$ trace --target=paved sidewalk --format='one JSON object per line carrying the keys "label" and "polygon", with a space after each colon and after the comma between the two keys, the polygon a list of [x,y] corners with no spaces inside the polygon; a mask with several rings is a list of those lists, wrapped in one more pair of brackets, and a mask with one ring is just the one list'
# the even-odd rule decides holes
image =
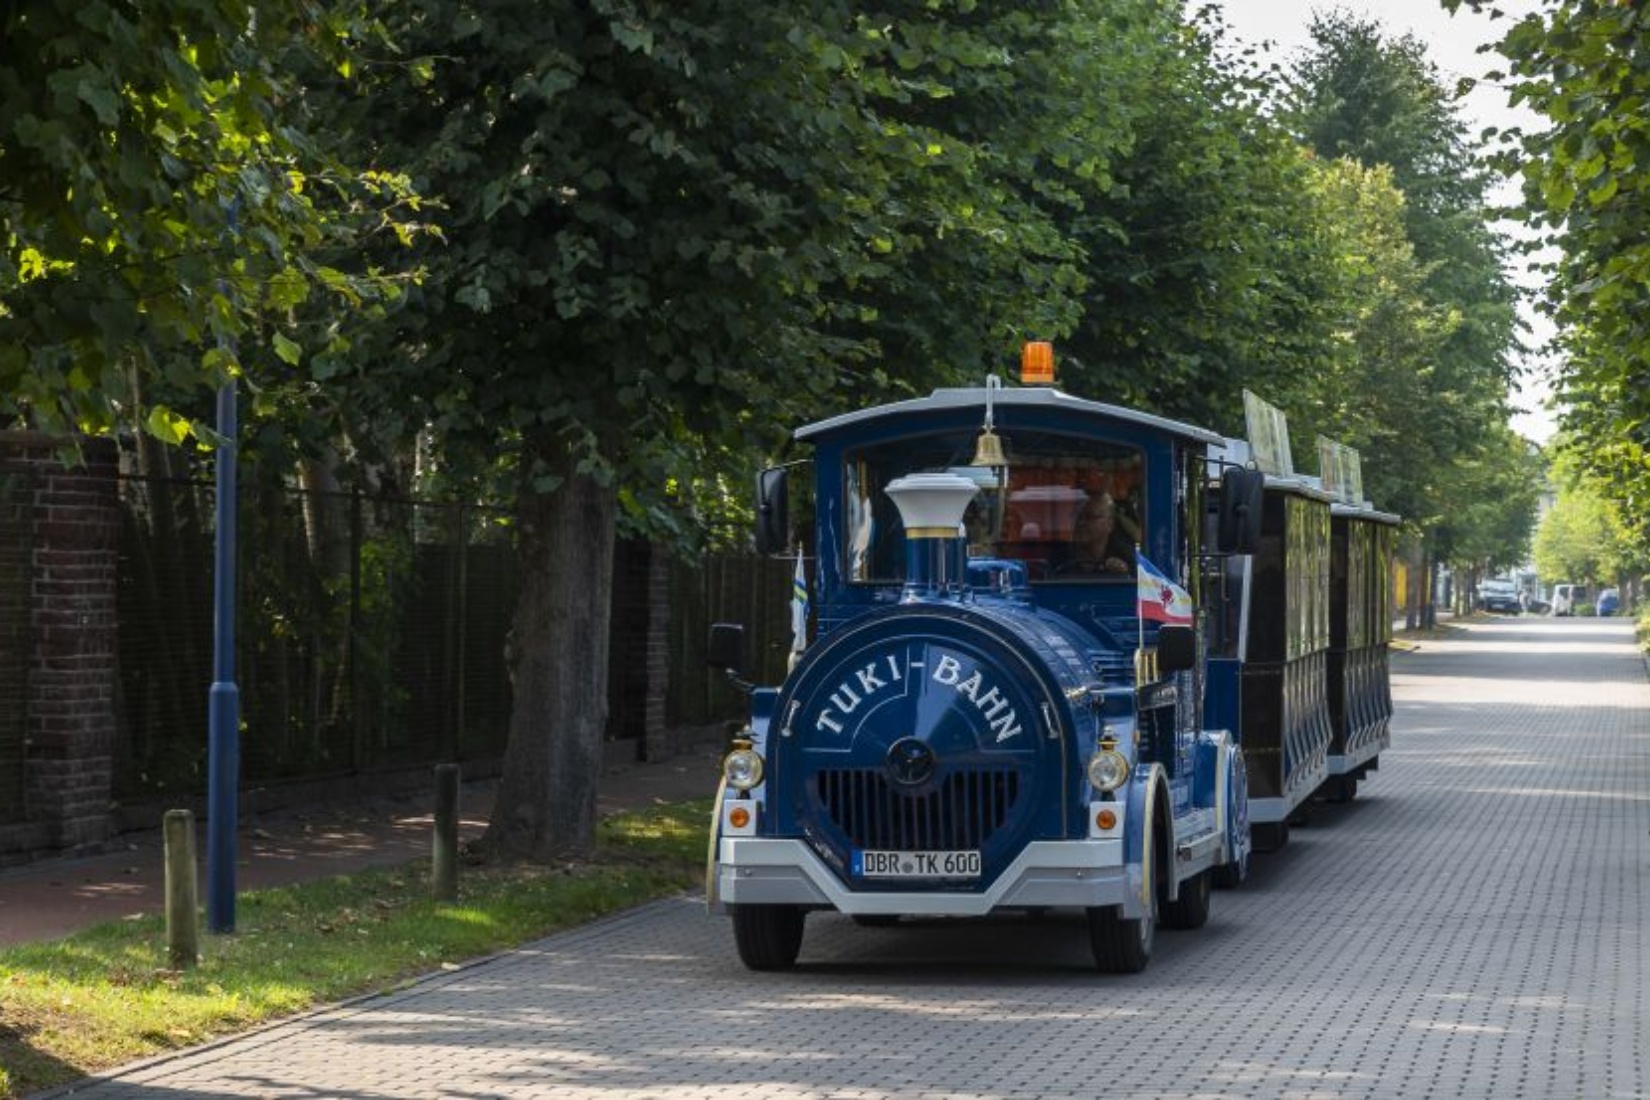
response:
{"label": "paved sidewalk", "polygon": [[[433,771],[429,795],[355,802],[346,805],[269,813],[242,820],[237,843],[237,888],[243,891],[275,887],[429,856],[432,842]],[[58,938],[98,923],[164,910],[164,856],[158,830],[128,834],[125,849],[95,856],[38,862],[0,872],[0,945]],[[643,808],[660,801],[677,801],[714,795],[722,749],[705,738],[671,760],[656,763],[614,762],[606,766],[597,793],[600,814]],[[484,832],[491,810],[496,781],[484,780],[463,785],[459,801],[461,840],[475,839]],[[197,853],[204,859],[207,844],[203,826],[197,825]],[[199,884],[204,898],[206,879],[203,868]]]}
{"label": "paved sidewalk", "polygon": [[1321,806],[1281,852],[1258,858],[1249,883],[1217,894],[1205,929],[1159,936],[1151,968],[1136,976],[1095,974],[1080,914],[972,921],[905,921],[893,928],[862,928],[836,913],[811,914],[796,971],[758,975],[739,967],[727,923],[687,896],[663,900],[383,994],[297,1017],[235,1038],[127,1067],[68,1090],[103,1100],[268,1097],[719,1100],[731,1096],[781,1100],[1092,1100],[1097,1096],[1171,1100],[1650,1100],[1650,934],[1650,685],[1628,623],[1528,620],[1466,621],[1393,661],[1398,710],[1393,744],[1352,804]]}

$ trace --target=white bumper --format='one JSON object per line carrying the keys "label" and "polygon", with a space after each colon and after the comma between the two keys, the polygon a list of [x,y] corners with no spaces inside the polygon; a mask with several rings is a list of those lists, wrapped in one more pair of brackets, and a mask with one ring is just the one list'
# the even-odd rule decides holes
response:
{"label": "white bumper", "polygon": [[831,907],[848,914],[899,914],[941,916],[982,916],[997,909],[1039,906],[1086,907],[1125,905],[1125,916],[1136,917],[1142,892],[1138,866],[1126,867],[1122,838],[1031,842],[996,880],[983,891],[964,890],[953,884],[937,884],[928,889],[853,891],[801,840],[723,836],[718,845],[714,898],[722,904],[796,904]]}

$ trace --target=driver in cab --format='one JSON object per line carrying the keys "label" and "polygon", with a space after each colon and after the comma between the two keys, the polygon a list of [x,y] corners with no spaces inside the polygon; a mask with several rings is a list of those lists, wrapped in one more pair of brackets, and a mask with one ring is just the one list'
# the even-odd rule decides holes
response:
{"label": "driver in cab", "polygon": [[1119,526],[1116,504],[1110,494],[1102,494],[1087,501],[1077,519],[1072,544],[1072,557],[1055,572],[1060,574],[1081,576],[1089,575],[1127,574],[1133,570],[1134,551],[1132,542]]}

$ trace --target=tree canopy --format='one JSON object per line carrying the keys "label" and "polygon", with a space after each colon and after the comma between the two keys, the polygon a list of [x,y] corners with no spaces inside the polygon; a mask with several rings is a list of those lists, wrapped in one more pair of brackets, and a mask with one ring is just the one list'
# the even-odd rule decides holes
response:
{"label": "tree canopy", "polygon": [[[1504,269],[1507,246],[1492,230],[1487,155],[1467,133],[1456,99],[1415,38],[1389,38],[1370,20],[1338,11],[1314,17],[1312,46],[1290,80],[1282,117],[1319,158],[1347,157],[1377,176],[1364,178],[1334,169],[1321,187],[1333,193],[1326,209],[1349,285],[1343,366],[1317,373],[1316,410],[1323,431],[1365,451],[1365,467],[1385,502],[1430,537],[1430,549],[1441,560],[1472,564],[1485,558],[1510,559],[1523,551],[1536,495],[1536,474],[1506,430],[1514,357],[1518,349],[1517,292]],[[1486,541],[1497,530],[1510,536],[1491,551]]]}
{"label": "tree canopy", "polygon": [[1543,118],[1544,129],[1510,134],[1503,165],[1522,179],[1525,218],[1559,254],[1542,272],[1549,277],[1546,305],[1558,325],[1559,380],[1557,388],[1568,445],[1596,476],[1596,487],[1634,516],[1650,516],[1650,202],[1650,122],[1643,107],[1650,92],[1650,19],[1643,6],[1594,0],[1562,0],[1513,22],[1497,47],[1508,61],[1512,99],[1527,104]]}
{"label": "tree canopy", "polygon": [[[1086,278],[1081,247],[1061,226],[1088,216],[1111,191],[1157,57],[1174,35],[1169,10],[1147,0],[1072,0],[1052,5],[823,4],[807,13],[714,0],[664,4],[616,2],[552,8],[527,0],[490,6],[486,18],[441,0],[412,0],[380,13],[397,53],[326,89],[324,102],[340,144],[407,169],[421,190],[442,199],[445,241],[418,251],[428,275],[387,322],[351,335],[351,367],[328,382],[381,426],[430,426],[449,460],[473,465],[507,456],[522,522],[524,595],[515,623],[517,719],[493,842],[533,853],[590,842],[595,793],[584,765],[600,747],[605,649],[606,559],[577,546],[609,546],[619,523],[670,536],[694,480],[723,455],[781,448],[788,427],[841,405],[984,376],[1027,336],[1069,331]],[[536,730],[556,729],[551,768]]]}
{"label": "tree canopy", "polygon": [[1479,157],[1418,46],[1330,16],[1289,84],[1220,53],[1220,27],[1167,0],[896,0],[789,7],[720,0],[503,0],[480,7],[444,0],[401,0],[369,8],[307,0],[165,0],[137,15],[114,0],[54,1],[4,15],[8,49],[0,68],[0,417],[52,428],[135,424],[168,441],[211,436],[197,421],[202,391],[239,376],[257,396],[252,424],[287,456],[386,461],[418,448],[420,467],[511,500],[520,571],[509,655],[515,717],[489,844],[538,857],[590,845],[604,716],[613,540],[628,531],[692,553],[761,457],[785,457],[789,428],[810,418],[1003,370],[1023,338],[1055,339],[1068,389],[1240,432],[1241,389],[1257,389],[1295,416],[1300,441],[1319,431],[1363,449],[1375,501],[1482,559],[1497,556],[1473,532],[1506,531],[1520,464],[1504,428],[1513,319],[1497,241],[1486,227]]}
{"label": "tree canopy", "polygon": [[1534,561],[1540,573],[1556,582],[1576,582],[1608,586],[1643,575],[1650,564],[1641,525],[1629,521],[1609,495],[1609,487],[1573,450],[1561,446],[1551,474],[1556,496],[1534,537]]}
{"label": "tree canopy", "polygon": [[[356,171],[317,155],[302,126],[302,97],[290,69],[303,56],[312,64],[343,64],[350,20],[298,0],[253,5],[240,0],[169,0],[137,10],[112,0],[7,5],[0,24],[6,45],[0,76],[0,413],[48,429],[104,431],[139,414],[148,430],[174,441],[191,434],[190,396],[238,373],[232,341],[321,288],[358,303],[393,293],[393,281],[331,266],[328,256],[357,246],[362,234],[390,225],[409,235],[412,195],[397,172]],[[268,333],[272,359],[294,358],[290,337]]]}

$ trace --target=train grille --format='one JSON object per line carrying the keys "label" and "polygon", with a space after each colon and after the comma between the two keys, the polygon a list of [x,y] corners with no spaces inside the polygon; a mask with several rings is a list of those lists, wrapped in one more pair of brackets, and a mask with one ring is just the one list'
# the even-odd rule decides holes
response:
{"label": "train grille", "polygon": [[825,813],[856,849],[920,851],[976,850],[1011,819],[1019,792],[1020,775],[1012,770],[963,770],[950,773],[937,788],[918,793],[902,790],[890,783],[881,768],[824,770],[814,775],[814,795]]}

